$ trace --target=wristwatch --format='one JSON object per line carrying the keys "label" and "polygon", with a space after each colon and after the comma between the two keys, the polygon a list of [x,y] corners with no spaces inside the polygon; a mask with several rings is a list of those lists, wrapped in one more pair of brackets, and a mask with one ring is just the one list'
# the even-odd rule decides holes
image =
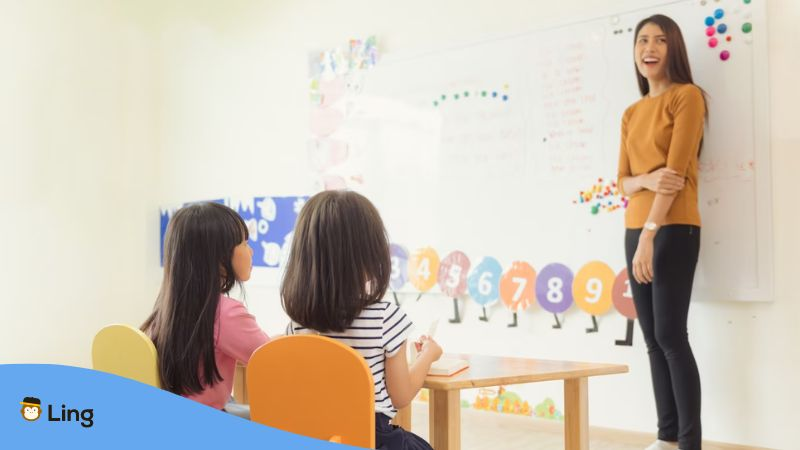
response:
{"label": "wristwatch", "polygon": [[646,222],[644,225],[644,229],[648,230],[649,231],[654,232],[658,229],[658,225],[654,222]]}

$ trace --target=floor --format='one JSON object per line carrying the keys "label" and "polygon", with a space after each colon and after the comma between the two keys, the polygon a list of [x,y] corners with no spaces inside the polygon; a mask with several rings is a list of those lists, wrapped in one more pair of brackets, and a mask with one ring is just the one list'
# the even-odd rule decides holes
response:
{"label": "floor", "polygon": [[[522,416],[495,413],[470,409],[461,409],[462,429],[462,450],[555,450],[564,448],[563,423]],[[653,438],[643,434],[604,429],[592,429],[590,436],[590,450],[642,450],[652,442]],[[412,412],[412,431],[422,437],[428,439],[428,404],[423,402],[414,402]],[[706,450],[744,450],[748,449],[759,450],[752,447],[707,443],[702,447]]]}

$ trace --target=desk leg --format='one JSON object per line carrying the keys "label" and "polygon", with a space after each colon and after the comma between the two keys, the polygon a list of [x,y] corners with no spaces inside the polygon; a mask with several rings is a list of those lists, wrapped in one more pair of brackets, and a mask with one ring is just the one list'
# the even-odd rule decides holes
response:
{"label": "desk leg", "polygon": [[246,366],[242,365],[237,362],[235,370],[233,388],[233,395],[235,403],[244,404],[248,404],[247,392],[246,385]]}
{"label": "desk leg", "polygon": [[568,379],[564,381],[565,415],[565,446],[566,450],[589,450],[588,439],[589,430],[588,427],[588,378],[582,377],[574,379]]}
{"label": "desk leg", "polygon": [[402,428],[407,431],[411,431],[411,423],[412,405],[410,404],[403,408],[398,410],[394,418],[392,423]]}
{"label": "desk leg", "polygon": [[460,390],[438,390],[430,389],[429,392],[429,441],[435,450],[460,450]]}

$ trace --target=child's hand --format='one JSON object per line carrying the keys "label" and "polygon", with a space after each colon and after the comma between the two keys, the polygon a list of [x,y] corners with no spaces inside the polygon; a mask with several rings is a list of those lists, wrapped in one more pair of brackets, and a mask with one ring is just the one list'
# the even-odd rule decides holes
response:
{"label": "child's hand", "polygon": [[419,342],[415,342],[415,345],[419,354],[418,356],[426,355],[430,355],[431,361],[435,361],[439,359],[443,353],[442,349],[436,341],[431,338],[427,336],[422,335]]}

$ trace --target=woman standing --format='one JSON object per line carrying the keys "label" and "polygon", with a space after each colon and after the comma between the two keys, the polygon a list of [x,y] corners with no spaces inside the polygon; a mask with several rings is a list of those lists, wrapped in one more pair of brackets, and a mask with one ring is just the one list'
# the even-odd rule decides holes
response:
{"label": "woman standing", "polygon": [[630,199],[625,218],[626,233],[625,244],[627,266],[634,300],[649,355],[658,421],[658,439],[647,450],[666,449],[696,450],[701,448],[700,381],[697,366],[688,340],[687,321],[694,274],[700,246],[700,222],[697,188],[698,157],[702,143],[706,106],[703,91],[693,83],[685,45],[680,29],[672,19],[662,15],[655,15],[642,20],[636,27],[634,50],[636,73],[642,98],[627,109],[623,115],[618,184]]}

